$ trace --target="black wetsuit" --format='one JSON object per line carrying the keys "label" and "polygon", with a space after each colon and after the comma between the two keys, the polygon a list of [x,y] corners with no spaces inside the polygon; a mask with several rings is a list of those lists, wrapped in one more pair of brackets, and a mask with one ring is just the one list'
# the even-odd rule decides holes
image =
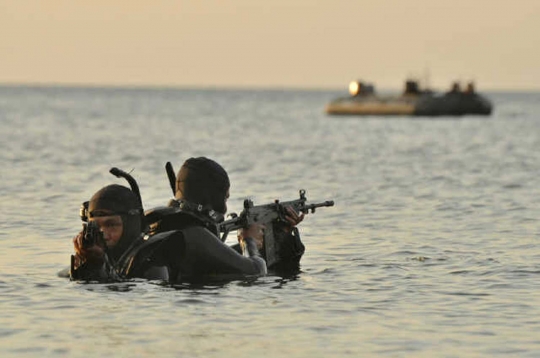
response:
{"label": "black wetsuit", "polygon": [[[202,214],[182,211],[178,206],[178,201],[172,199],[168,207],[162,207],[151,210],[147,213],[147,218],[150,224],[152,234],[184,228],[194,225],[202,225],[217,236],[219,236],[219,230],[215,221]],[[294,227],[290,234],[284,231],[281,223],[275,223],[273,230],[278,250],[276,254],[276,261],[266,269],[270,272],[287,276],[298,272],[300,267],[300,261],[305,251],[305,247],[302,243],[298,229]],[[240,244],[236,244],[230,247],[239,254],[245,254]],[[262,257],[266,258],[264,248],[261,253]]]}
{"label": "black wetsuit", "polygon": [[135,239],[119,258],[108,254],[103,265],[89,265],[85,263],[78,267],[71,275],[72,279],[88,281],[111,282],[134,278],[142,278],[154,280],[164,280],[172,283],[188,281],[195,281],[233,279],[251,276],[263,275],[267,273],[266,263],[257,249],[256,242],[251,238],[246,238],[244,247],[239,251],[235,250],[224,243],[212,231],[212,226],[195,216],[184,213],[177,213],[174,218],[175,228],[162,226],[168,230],[148,235],[142,235]]}
{"label": "black wetsuit", "polygon": [[258,251],[254,239],[247,238],[242,252],[237,252],[225,244],[214,234],[201,224],[187,226],[180,230],[165,231],[139,239],[121,258],[118,263],[118,268],[122,277],[128,278],[139,277],[149,279],[157,279],[172,282],[195,281],[232,278],[266,274],[266,263]]}

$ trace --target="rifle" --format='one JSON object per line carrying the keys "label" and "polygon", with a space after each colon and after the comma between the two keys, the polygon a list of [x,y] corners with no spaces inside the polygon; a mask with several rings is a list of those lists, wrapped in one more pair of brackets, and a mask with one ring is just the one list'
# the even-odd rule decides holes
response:
{"label": "rifle", "polygon": [[[82,239],[82,247],[86,249],[95,245],[100,245],[106,252],[107,248],[103,235],[97,223],[93,221],[83,222]],[[70,278],[73,280],[84,279],[84,273],[82,273],[76,265],[75,256],[71,254],[70,271]]]}
{"label": "rifle", "polygon": [[105,250],[107,246],[106,246],[103,234],[96,222],[92,221],[87,222],[83,222],[83,235],[82,244],[83,248],[88,248],[95,245],[101,245]]}
{"label": "rifle", "polygon": [[103,235],[103,233],[100,229],[97,223],[93,221],[89,221],[88,213],[89,201],[84,201],[81,205],[79,214],[82,221],[82,227],[83,225],[82,234],[83,235],[82,244],[83,248],[88,248],[96,244],[106,248],[106,244]]}
{"label": "rifle", "polygon": [[264,231],[264,251],[268,268],[278,261],[277,253],[279,252],[279,245],[276,240],[273,230],[273,222],[285,222],[286,211],[286,207],[291,207],[298,213],[308,214],[309,212],[315,213],[316,208],[334,206],[334,201],[326,201],[319,203],[307,204],[307,199],[305,195],[305,190],[301,189],[299,192],[299,199],[283,202],[276,200],[272,203],[256,206],[255,207],[251,199],[244,199],[244,210],[238,215],[234,213],[230,215],[232,218],[219,224],[219,229],[223,234],[221,240],[225,241],[230,231],[248,227],[254,223],[264,224],[266,228]]}

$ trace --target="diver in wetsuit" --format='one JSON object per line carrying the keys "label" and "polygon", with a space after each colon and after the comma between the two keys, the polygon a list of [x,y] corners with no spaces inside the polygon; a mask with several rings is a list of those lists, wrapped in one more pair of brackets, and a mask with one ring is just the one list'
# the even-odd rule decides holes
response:
{"label": "diver in wetsuit", "polygon": [[77,280],[115,280],[119,279],[116,269],[116,264],[124,253],[141,237],[142,227],[142,209],[136,196],[131,190],[120,185],[113,184],[102,188],[93,195],[84,211],[85,220],[96,225],[99,231],[100,240],[93,240],[89,243],[85,230],[81,231],[73,240],[75,254],[72,257],[70,277]]}
{"label": "diver in wetsuit", "polygon": [[256,240],[262,240],[262,233],[257,225],[245,230],[245,235],[242,239],[243,254],[238,253],[226,245],[214,234],[209,230],[204,217],[190,216],[183,227],[149,236],[142,231],[141,205],[132,191],[119,185],[110,185],[97,192],[90,201],[88,207],[88,221],[97,223],[103,235],[103,242],[93,242],[91,246],[85,245],[83,232],[74,238],[75,255],[73,255],[70,277],[75,280],[116,281],[134,277],[163,280],[173,282],[196,280],[207,278],[226,277],[245,275],[260,275],[266,273],[266,263],[257,250]]}
{"label": "diver in wetsuit", "polygon": [[[223,221],[227,208],[230,184],[228,175],[221,165],[206,157],[199,157],[186,160],[173,181],[174,183],[175,199],[170,201],[168,207],[158,208],[148,211],[146,217],[150,223],[151,232],[156,233],[165,231],[185,228],[195,224],[204,226],[210,231],[219,236],[218,224]],[[275,237],[280,243],[276,262],[268,269],[275,273],[286,276],[297,273],[299,269],[299,263],[305,249],[296,226],[303,220],[304,214],[299,215],[291,208],[287,208],[286,222],[274,223],[274,228]],[[249,237],[254,237],[258,250],[263,250],[263,236],[264,225],[255,224],[249,228],[241,230],[238,234],[239,244],[231,246],[237,253],[242,253],[242,243]]]}

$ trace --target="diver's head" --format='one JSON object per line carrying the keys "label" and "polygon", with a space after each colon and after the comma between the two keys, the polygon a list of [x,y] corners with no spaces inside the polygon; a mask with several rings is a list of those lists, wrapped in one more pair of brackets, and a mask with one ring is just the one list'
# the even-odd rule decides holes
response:
{"label": "diver's head", "polygon": [[230,184],[228,175],[221,165],[212,160],[205,157],[199,157],[197,158],[191,158],[185,161],[178,173],[176,180],[176,199],[182,199],[195,204],[208,205],[215,211],[225,215],[227,209],[226,202],[229,196],[229,190]]}
{"label": "diver's head", "polygon": [[103,233],[108,249],[112,250],[113,256],[120,256],[132,241],[138,237],[141,232],[141,211],[138,199],[134,192],[124,186],[113,184],[104,187],[94,194],[89,202],[88,213],[88,219],[97,223]]}

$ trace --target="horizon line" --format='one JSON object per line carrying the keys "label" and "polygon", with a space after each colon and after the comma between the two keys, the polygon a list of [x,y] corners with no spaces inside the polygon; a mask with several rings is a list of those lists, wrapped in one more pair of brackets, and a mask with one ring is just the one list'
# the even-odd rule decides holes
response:
{"label": "horizon line", "polygon": [[[151,90],[247,90],[290,91],[312,91],[316,92],[325,91],[342,91],[348,94],[348,84],[341,87],[327,86],[312,86],[308,87],[304,86],[289,85],[285,86],[275,85],[215,85],[191,84],[179,85],[181,84],[131,84],[127,83],[121,84],[117,83],[65,82],[7,82],[0,81],[0,88],[14,87],[29,88],[58,88],[101,89]],[[498,87],[489,89],[477,89],[478,92],[511,92],[515,93],[530,92],[540,92],[540,87],[522,88],[509,88]],[[377,89],[377,91],[388,92],[402,91],[404,87],[385,87]],[[429,89],[436,91],[445,91],[445,89],[441,90],[431,87]]]}

